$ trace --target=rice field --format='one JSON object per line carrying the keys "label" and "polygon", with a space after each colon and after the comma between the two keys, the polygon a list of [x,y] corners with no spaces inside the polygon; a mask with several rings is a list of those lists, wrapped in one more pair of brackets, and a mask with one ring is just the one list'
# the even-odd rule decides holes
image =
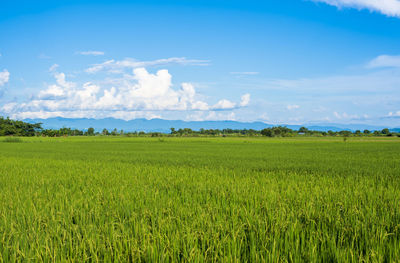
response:
{"label": "rice field", "polygon": [[350,138],[345,142],[340,138],[136,138],[111,137],[76,137],[72,138],[28,138],[7,142],[0,138],[0,262],[29,261],[57,262],[61,261],[78,262],[86,261],[97,262],[174,262],[178,261],[215,262],[398,262],[400,258],[400,138]]}

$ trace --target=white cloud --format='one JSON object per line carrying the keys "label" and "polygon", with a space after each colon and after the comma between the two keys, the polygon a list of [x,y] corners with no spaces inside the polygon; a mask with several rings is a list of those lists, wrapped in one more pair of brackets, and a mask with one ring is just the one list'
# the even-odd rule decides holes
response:
{"label": "white cloud", "polygon": [[1,73],[0,71],[0,86],[2,86],[6,84],[9,80],[10,73],[5,69],[5,71],[4,69]]}
{"label": "white cloud", "polygon": [[347,7],[347,8],[366,9],[384,14],[385,15],[393,17],[400,17],[400,0],[313,0],[316,2],[323,2],[330,5],[335,6],[339,8]]}
{"label": "white cloud", "polygon": [[300,108],[300,106],[298,105],[292,104],[294,105],[287,105],[287,109],[290,110],[294,110]]}
{"label": "white cloud", "polygon": [[60,66],[58,64],[54,64],[49,68],[49,72],[53,72]]}
{"label": "white cloud", "polygon": [[45,100],[55,98],[53,99],[64,97],[65,95],[64,89],[56,85],[51,85],[45,90],[40,91],[38,95],[38,98]]}
{"label": "white cloud", "polygon": [[339,113],[335,112],[333,113],[334,115],[337,119],[341,119],[342,117]]}
{"label": "white cloud", "polygon": [[219,101],[211,108],[216,110],[221,109],[232,109],[236,107],[236,103],[230,101],[225,99],[223,99]]}
{"label": "white cloud", "polygon": [[118,61],[114,60],[109,60],[104,62],[100,64],[95,64],[91,67],[85,70],[88,73],[96,73],[105,70],[111,73],[122,73],[124,69],[131,69],[144,67],[163,66],[170,64],[187,65],[191,65],[204,66],[209,65],[209,60],[199,60],[187,59],[184,57],[172,57],[174,58],[161,59],[150,61],[139,61],[132,59],[128,58],[123,60]]}
{"label": "white cloud", "polygon": [[250,101],[250,94],[247,93],[247,94],[242,95],[241,97],[241,101],[239,105],[242,107],[244,107],[248,105]]}
{"label": "white cloud", "polygon": [[249,95],[248,93],[241,96],[241,100],[239,103],[235,103],[230,101],[226,99],[219,100],[215,105],[210,108],[212,110],[221,110],[234,109],[240,107],[244,107],[248,105],[250,101],[250,93]]}
{"label": "white cloud", "polygon": [[377,57],[372,60],[367,64],[367,68],[376,68],[389,67],[400,68],[400,56],[392,56],[386,55],[382,55]]}
{"label": "white cloud", "polygon": [[[137,112],[148,112],[145,117],[155,117],[160,115],[150,112],[173,111],[199,111],[222,110],[229,110],[238,108],[237,104],[222,98],[218,103],[211,107],[207,103],[200,99],[193,85],[189,83],[182,83],[179,89],[173,89],[172,77],[167,70],[159,70],[154,74],[150,73],[144,68],[135,68],[132,75],[127,76],[119,86],[104,87],[90,82],[87,82],[80,86],[76,83],[67,81],[64,73],[54,72],[53,75],[56,79],[56,83],[39,92],[37,96],[30,101],[21,103],[8,103],[0,109],[9,116],[19,118],[44,118],[57,116],[68,117],[80,116],[89,117],[119,117],[127,119],[131,117],[139,116]],[[244,94],[239,105],[246,106],[250,99],[250,94]]]}
{"label": "white cloud", "polygon": [[78,51],[80,52],[75,52],[80,55],[91,56],[101,56],[105,54],[103,51]]}
{"label": "white cloud", "polygon": [[361,118],[357,115],[350,115],[345,112],[344,112],[341,114],[335,111],[334,113],[333,111],[333,115],[334,115],[336,119],[343,120],[343,119],[346,120],[356,120],[364,118],[364,117],[368,115],[363,115],[365,116]]}
{"label": "white cloud", "polygon": [[395,118],[400,117],[400,111],[396,111],[398,112],[388,112],[390,113],[386,116],[390,118]]}
{"label": "white cloud", "polygon": [[258,72],[230,72],[230,74],[235,75],[257,75],[260,73]]}

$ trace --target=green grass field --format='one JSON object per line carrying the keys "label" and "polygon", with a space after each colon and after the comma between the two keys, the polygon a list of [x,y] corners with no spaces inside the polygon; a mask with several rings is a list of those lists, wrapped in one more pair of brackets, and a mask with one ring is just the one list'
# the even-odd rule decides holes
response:
{"label": "green grass field", "polygon": [[349,138],[346,143],[340,138],[286,138],[280,139],[248,138],[151,138],[84,137],[80,138],[22,138],[22,142],[4,142],[0,137],[0,261],[69,261],[73,262],[92,261],[120,262],[133,261],[222,261],[226,262],[287,261],[335,262],[340,261],[391,262],[400,260],[400,138]]}

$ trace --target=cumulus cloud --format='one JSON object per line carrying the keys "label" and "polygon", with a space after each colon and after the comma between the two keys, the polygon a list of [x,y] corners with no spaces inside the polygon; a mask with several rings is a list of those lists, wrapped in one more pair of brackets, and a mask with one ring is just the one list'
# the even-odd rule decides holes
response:
{"label": "cumulus cloud", "polygon": [[382,67],[390,68],[388,67],[396,68],[400,68],[400,56],[392,56],[386,55],[382,55],[377,57],[372,60],[367,64],[367,68],[384,68]]}
{"label": "cumulus cloud", "polygon": [[10,72],[9,74],[8,70],[4,69],[6,70],[4,70],[1,72],[0,73],[0,87],[6,84],[9,80]]}
{"label": "cumulus cloud", "polygon": [[216,110],[221,109],[219,110],[226,109],[232,109],[236,107],[236,103],[230,101],[226,99],[221,99],[223,100],[218,101],[212,108]]}
{"label": "cumulus cloud", "polygon": [[238,103],[233,102],[226,99],[222,99],[220,100],[214,105],[209,109],[214,110],[222,110],[233,109],[241,107],[244,107],[248,105],[250,101],[250,94],[245,94],[241,96],[241,101]]}
{"label": "cumulus cloud", "polygon": [[242,107],[244,107],[248,105],[250,101],[250,94],[247,93],[247,94],[242,95],[241,97],[241,101],[239,105]]}
{"label": "cumulus cloud", "polygon": [[76,85],[75,83],[66,81],[65,77],[66,78],[64,73],[62,73],[54,72],[58,65],[56,64],[49,69],[54,73],[53,75],[56,80],[57,85],[52,85],[48,86],[48,88],[39,92],[37,98],[43,100],[53,100],[62,98],[68,94],[68,91],[71,91]]}
{"label": "cumulus cloud", "polygon": [[45,89],[41,90],[33,99],[27,102],[19,103],[8,103],[0,109],[9,116],[20,118],[35,117],[39,117],[44,118],[56,116],[69,117],[78,116],[111,117],[122,117],[126,119],[137,117],[138,113],[133,114],[129,112],[148,112],[146,116],[151,117],[159,116],[149,113],[157,111],[196,111],[229,110],[244,106],[248,104],[251,96],[248,94],[243,95],[239,103],[235,103],[225,99],[222,99],[212,106],[200,99],[193,85],[189,83],[182,83],[179,89],[173,89],[172,78],[168,70],[159,70],[154,74],[150,73],[144,68],[136,68],[131,75],[117,86],[105,87],[89,82],[87,82],[80,86],[73,82],[67,81],[64,73],[52,72],[57,84],[50,85]]}
{"label": "cumulus cloud", "polygon": [[51,85],[45,90],[40,91],[37,98],[45,100],[48,99],[48,100],[53,99],[64,97],[65,95],[64,89],[56,85]]}
{"label": "cumulus cloud", "polygon": [[146,67],[163,66],[171,64],[186,65],[191,65],[204,66],[209,65],[209,60],[200,60],[188,59],[184,57],[172,57],[174,58],[161,59],[150,61],[140,61],[129,58],[122,60],[109,60],[104,62],[100,64],[95,64],[90,67],[85,71],[88,73],[96,73],[102,71],[107,71],[111,73],[121,73],[125,69],[130,69]]}
{"label": "cumulus cloud", "polygon": [[80,51],[75,53],[78,53],[76,54],[87,56],[101,56],[105,54],[103,51]]}
{"label": "cumulus cloud", "polygon": [[400,17],[400,0],[313,0],[316,2],[323,2],[330,5],[335,6],[339,8],[355,8],[360,10],[363,9],[367,9],[371,11],[378,12],[388,16],[395,17]]}
{"label": "cumulus cloud", "polygon": [[292,104],[294,105],[287,105],[287,109],[290,110],[294,110],[300,108],[300,106],[298,105]]}

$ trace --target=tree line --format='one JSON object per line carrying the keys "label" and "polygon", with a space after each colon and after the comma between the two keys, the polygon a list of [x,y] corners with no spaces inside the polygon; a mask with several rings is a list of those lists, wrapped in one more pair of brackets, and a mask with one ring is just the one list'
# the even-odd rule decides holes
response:
{"label": "tree line", "polygon": [[373,131],[367,130],[357,130],[353,132],[348,130],[336,131],[320,131],[310,130],[306,127],[302,127],[298,130],[294,130],[284,126],[269,127],[261,130],[247,129],[207,129],[193,130],[189,128],[178,129],[170,128],[170,133],[150,132],[139,131],[131,132],[125,132],[122,130],[113,129],[113,130],[104,129],[100,132],[91,127],[85,130],[73,129],[64,127],[59,129],[43,129],[41,123],[37,123],[33,124],[21,121],[0,117],[0,136],[41,136],[52,137],[75,136],[118,136],[137,137],[142,136],[153,137],[172,136],[176,137],[181,136],[254,136],[277,137],[313,136],[317,137],[328,136],[340,136],[344,137],[357,136],[396,136],[400,137],[400,133],[391,132],[388,128]]}

